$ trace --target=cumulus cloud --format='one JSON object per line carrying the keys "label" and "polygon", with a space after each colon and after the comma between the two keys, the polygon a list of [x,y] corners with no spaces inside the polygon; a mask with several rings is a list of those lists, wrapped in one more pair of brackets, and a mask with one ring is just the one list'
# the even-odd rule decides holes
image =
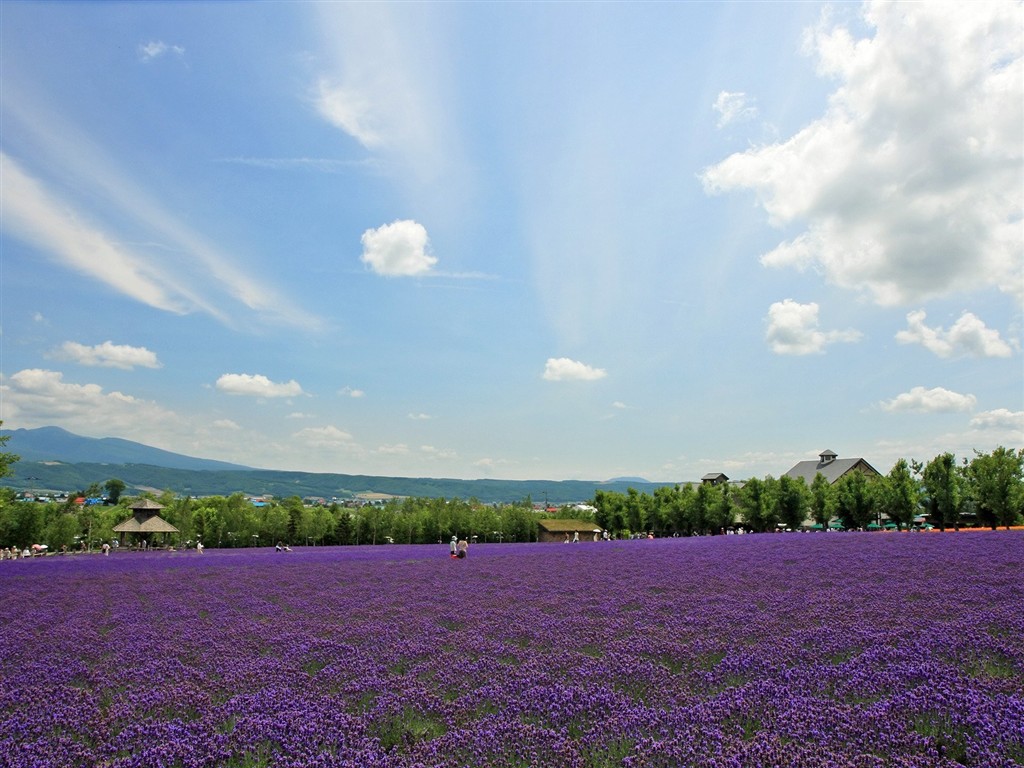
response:
{"label": "cumulus cloud", "polygon": [[941,358],[947,358],[958,355],[969,355],[975,357],[1008,357],[1013,353],[1009,344],[1000,338],[998,331],[987,328],[984,322],[970,312],[964,312],[948,331],[938,327],[930,327],[925,324],[926,312],[919,310],[907,314],[908,329],[897,332],[895,339],[902,344],[920,344]]}
{"label": "cumulus cloud", "polygon": [[722,128],[733,122],[744,121],[752,119],[757,116],[757,108],[749,104],[746,94],[742,92],[732,92],[722,91],[718,95],[713,106],[714,110],[719,113],[718,127]]}
{"label": "cumulus cloud", "polygon": [[184,47],[177,45],[171,45],[161,41],[150,41],[137,47],[140,58],[143,62],[148,62],[168,54],[180,56],[184,55],[185,51]]}
{"label": "cumulus cloud", "polygon": [[264,375],[236,374],[223,374],[218,379],[215,385],[218,390],[227,394],[270,398],[298,396],[304,394],[300,385],[294,380],[284,383],[275,383]]}
{"label": "cumulus cloud", "polygon": [[337,391],[339,395],[352,398],[361,398],[365,396],[365,391],[346,386]]}
{"label": "cumulus cloud", "polygon": [[80,384],[65,382],[61,372],[42,369],[24,369],[10,376],[2,388],[6,419],[26,427],[59,424],[83,434],[101,432],[140,435],[148,429],[173,428],[182,421],[176,415],[153,402],[140,399],[118,391],[105,392],[98,384]]}
{"label": "cumulus cloud", "polygon": [[603,369],[593,367],[584,363],[567,358],[549,358],[546,362],[542,378],[549,381],[591,381],[606,378],[607,372]]}
{"label": "cumulus cloud", "polygon": [[909,392],[903,393],[890,400],[882,402],[881,406],[885,411],[898,412],[945,413],[967,411],[973,409],[976,404],[976,396],[969,394],[962,394],[940,387],[929,389],[919,386],[912,388]]}
{"label": "cumulus cloud", "polygon": [[213,422],[213,426],[218,429],[224,430],[237,431],[241,429],[241,427],[237,423],[230,419],[218,419]]}
{"label": "cumulus cloud", "polygon": [[861,335],[857,330],[834,331],[820,331],[818,317],[819,307],[817,303],[801,304],[791,299],[786,299],[781,302],[776,302],[771,305],[768,312],[766,338],[773,352],[779,354],[802,355],[822,353],[827,345],[838,342],[853,342],[861,339]]}
{"label": "cumulus cloud", "polygon": [[1001,430],[1014,431],[1019,435],[1018,439],[1024,437],[1024,411],[1011,411],[1007,409],[996,409],[979,413],[971,418],[970,426],[982,430]]}
{"label": "cumulus cloud", "polygon": [[427,274],[438,260],[428,253],[429,241],[426,230],[421,224],[411,220],[397,220],[378,228],[366,230],[360,239],[364,249],[361,260],[377,274],[385,276],[413,276]]}
{"label": "cumulus cloud", "polygon": [[766,267],[818,268],[833,284],[867,293],[880,305],[899,305],[968,290],[996,287],[1024,301],[1024,282],[1021,272],[1022,147],[1019,128],[1024,120],[1024,80],[1021,76],[1024,6],[1017,2],[935,3],[868,3],[864,7],[864,19],[874,35],[858,39],[847,27],[822,25],[806,35],[807,50],[816,57],[821,74],[838,81],[824,114],[785,141],[740,152],[705,170],[701,178],[708,193],[753,189],[773,225],[806,224],[806,230],[760,257]]}
{"label": "cumulus cloud", "polygon": [[382,137],[376,124],[370,101],[363,93],[356,89],[335,84],[322,77],[316,85],[313,101],[319,114],[332,125],[350,135],[367,148],[374,148],[382,145]]}
{"label": "cumulus cloud", "polygon": [[86,366],[111,367],[129,370],[135,367],[158,368],[162,367],[155,353],[144,347],[136,347],[114,344],[111,340],[90,347],[77,342],[67,341],[60,348],[57,354],[61,359],[73,361]]}

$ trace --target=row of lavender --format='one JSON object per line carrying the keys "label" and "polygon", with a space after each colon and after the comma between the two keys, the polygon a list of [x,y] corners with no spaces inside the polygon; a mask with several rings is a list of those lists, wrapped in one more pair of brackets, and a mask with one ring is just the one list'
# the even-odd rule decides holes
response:
{"label": "row of lavender", "polygon": [[0,572],[0,766],[354,766],[939,766],[1011,766],[1024,764],[1024,538],[1017,532],[965,534],[724,537],[557,545],[476,546],[466,560],[451,560],[443,547],[314,548],[281,555],[266,550],[142,554],[18,562]]}

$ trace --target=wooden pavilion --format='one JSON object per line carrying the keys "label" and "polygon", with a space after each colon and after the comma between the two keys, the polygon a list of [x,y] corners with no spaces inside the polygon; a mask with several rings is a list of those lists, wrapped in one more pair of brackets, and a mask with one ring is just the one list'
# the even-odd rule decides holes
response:
{"label": "wooden pavilion", "polygon": [[150,499],[144,498],[137,501],[131,508],[133,517],[114,527],[113,531],[121,534],[122,542],[125,534],[137,534],[140,540],[148,540],[148,535],[156,533],[164,534],[180,532],[177,528],[161,518],[158,513],[165,507]]}

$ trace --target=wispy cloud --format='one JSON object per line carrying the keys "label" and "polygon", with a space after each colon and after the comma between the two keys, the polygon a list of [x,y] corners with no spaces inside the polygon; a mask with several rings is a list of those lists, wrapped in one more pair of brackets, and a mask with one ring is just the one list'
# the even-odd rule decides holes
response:
{"label": "wispy cloud", "polygon": [[4,183],[4,231],[52,255],[58,260],[79,271],[146,305],[183,315],[196,299],[175,289],[173,280],[165,280],[160,270],[146,260],[141,254],[123,246],[108,234],[86,223],[86,217],[76,213],[71,205],[46,191],[41,184],[24,172],[20,165],[7,155],[0,151],[0,170]]}
{"label": "wispy cloud", "polygon": [[962,355],[977,357],[1008,357],[1012,355],[1012,347],[1002,339],[997,331],[986,327],[985,323],[971,312],[964,312],[948,331],[940,327],[930,327],[925,324],[926,313],[922,310],[907,313],[908,328],[897,333],[895,337],[900,344],[920,344],[939,357],[946,358]]}
{"label": "wispy cloud", "polygon": [[977,402],[975,395],[958,393],[941,387],[927,389],[920,385],[908,391],[880,404],[885,411],[896,412],[947,413],[972,410]]}
{"label": "wispy cloud", "polygon": [[757,116],[757,108],[751,104],[746,94],[742,92],[733,92],[721,91],[712,107],[720,116],[717,124],[719,128],[725,127],[731,123],[750,120]]}
{"label": "wispy cloud", "polygon": [[422,421],[429,420],[433,418],[431,415],[424,413],[409,413],[408,418],[412,420]]}
{"label": "wispy cloud", "polygon": [[354,438],[351,434],[332,425],[321,427],[308,427],[297,432],[292,436],[297,440],[311,447],[334,448],[353,445]]}
{"label": "wispy cloud", "polygon": [[151,41],[139,45],[137,49],[140,59],[146,63],[169,54],[182,57],[185,53],[185,48],[181,46],[166,43],[162,41]]}
{"label": "wispy cloud", "polygon": [[269,170],[289,170],[312,171],[323,173],[340,173],[350,171],[354,169],[379,169],[382,165],[382,161],[374,158],[367,158],[355,160],[346,160],[327,158],[299,157],[289,158],[280,157],[276,158],[270,157],[263,158],[257,157],[230,157],[214,160],[220,163],[242,165]]}
{"label": "wispy cloud", "polygon": [[965,5],[865,3],[864,18],[874,36],[860,39],[848,28],[823,25],[807,34],[807,48],[816,57],[821,73],[839,82],[825,114],[787,140],[733,155],[703,172],[703,182],[708,193],[752,189],[774,225],[806,224],[805,231],[762,256],[764,266],[818,267],[831,283],[870,294],[878,304],[896,305],[983,287],[999,288],[1024,302],[1024,283],[1020,276],[1022,185],[1021,126],[1024,82],[1019,75],[1024,39],[1019,32],[1024,21],[1024,6],[1013,2]]}
{"label": "wispy cloud", "polygon": [[375,119],[370,100],[357,89],[332,83],[322,77],[317,83],[313,100],[319,114],[331,124],[353,137],[367,148],[378,148],[384,141],[378,128],[374,125]]}
{"label": "wispy cloud", "polygon": [[[201,310],[228,325],[238,326],[243,308],[257,314],[254,320],[315,331],[323,327],[322,321],[240,266],[239,260],[231,257],[154,199],[152,192],[129,178],[92,138],[19,90],[5,100],[4,118],[31,130],[40,151],[35,158],[37,166],[45,168],[69,191],[58,195],[38,171],[31,172],[8,154],[0,152],[0,170],[4,179],[4,231],[37,248],[50,257],[105,284],[120,293],[155,308],[180,314]],[[151,245],[128,245],[129,241],[145,238]],[[130,227],[132,238],[120,233]]]}
{"label": "wispy cloud", "polygon": [[56,353],[57,357],[88,366],[113,367],[128,370],[138,367],[153,368],[162,367],[155,353],[144,347],[135,347],[115,344],[110,340],[97,345],[89,346],[67,340]]}
{"label": "wispy cloud", "polygon": [[353,388],[349,386],[346,386],[341,388],[338,392],[339,395],[357,399],[365,396],[365,392],[360,389]]}
{"label": "wispy cloud", "polygon": [[603,369],[594,367],[584,363],[567,358],[549,358],[546,362],[542,378],[549,381],[593,381],[607,377],[607,372]]}
{"label": "wispy cloud", "polygon": [[818,317],[819,307],[817,303],[801,304],[790,299],[770,305],[767,321],[766,338],[773,352],[778,354],[803,355],[823,353],[828,345],[838,342],[855,342],[861,338],[861,333],[855,330],[833,331],[820,331]]}
{"label": "wispy cloud", "polygon": [[293,397],[305,394],[298,382],[294,380],[282,383],[273,382],[267,377],[261,374],[223,374],[217,380],[215,386],[217,390],[226,394],[267,398]]}

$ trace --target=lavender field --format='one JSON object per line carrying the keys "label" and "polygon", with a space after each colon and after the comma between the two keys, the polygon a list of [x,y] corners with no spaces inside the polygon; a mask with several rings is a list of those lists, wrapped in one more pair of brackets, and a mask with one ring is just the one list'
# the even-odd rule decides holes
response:
{"label": "lavender field", "polygon": [[354,766],[581,766],[1024,766],[1024,534],[1014,533],[760,535],[602,543],[475,546],[466,560],[451,560],[446,546],[309,548],[290,553],[256,550],[69,556],[0,563],[0,766]]}

